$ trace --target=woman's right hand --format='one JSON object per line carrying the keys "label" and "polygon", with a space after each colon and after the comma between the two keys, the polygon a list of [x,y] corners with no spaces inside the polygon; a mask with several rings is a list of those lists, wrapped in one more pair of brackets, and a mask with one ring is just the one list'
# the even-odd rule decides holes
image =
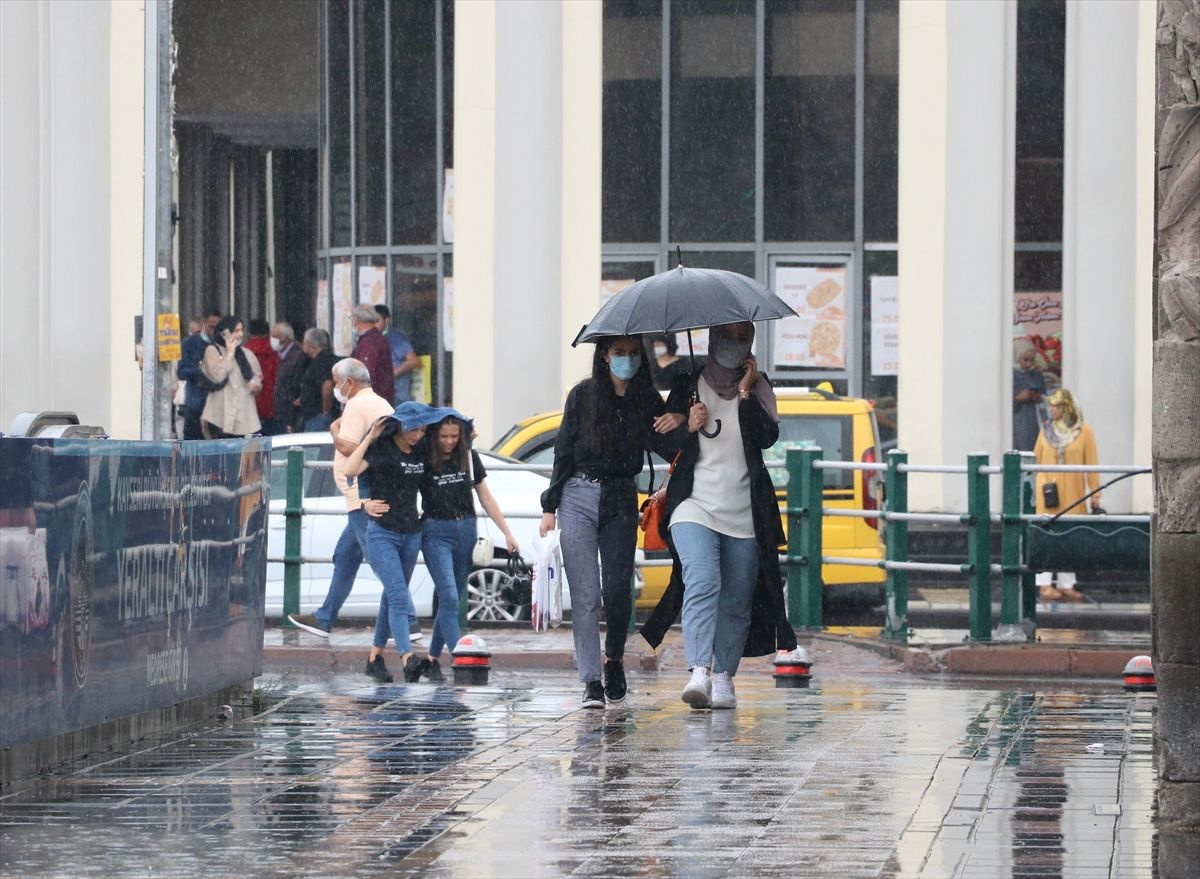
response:
{"label": "woman's right hand", "polygon": [[373,518],[377,518],[388,512],[390,508],[389,504],[384,500],[380,499],[368,499],[362,502],[363,508],[368,515]]}
{"label": "woman's right hand", "polygon": [[664,434],[668,433],[676,429],[684,422],[685,416],[681,413],[664,413],[656,418],[653,423],[653,428],[657,433]]}
{"label": "woman's right hand", "polygon": [[543,539],[551,531],[555,529],[556,525],[556,515],[553,513],[544,513],[539,526],[539,534]]}
{"label": "woman's right hand", "polygon": [[696,402],[691,407],[688,418],[688,428],[689,432],[694,433],[700,430],[708,421],[708,414],[706,405],[701,402]]}

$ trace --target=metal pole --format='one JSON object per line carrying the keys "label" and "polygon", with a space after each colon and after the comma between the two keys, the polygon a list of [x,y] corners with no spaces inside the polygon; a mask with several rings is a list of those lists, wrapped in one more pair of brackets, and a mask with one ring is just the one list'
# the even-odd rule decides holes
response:
{"label": "metal pole", "polygon": [[170,103],[172,64],[171,9],[170,0],[153,0],[145,4],[144,101],[144,159],[143,294],[143,355],[141,409],[141,439],[169,439],[171,435],[171,361],[159,363],[157,345],[157,315],[172,312],[171,263],[171,204],[172,182],[171,151],[172,111]]}
{"label": "metal pole", "polygon": [[823,585],[821,576],[822,556],[822,537],[823,473],[812,466],[823,457],[820,448],[787,450],[789,543],[788,586],[789,615],[795,627],[806,630],[818,630],[822,628]]}
{"label": "metal pole", "polygon": [[988,466],[988,455],[984,453],[968,454],[968,513],[970,517],[968,533],[968,563],[971,567],[969,589],[969,616],[970,640],[984,642],[991,641],[990,538],[990,514],[989,475],[980,472],[980,468]]}
{"label": "metal pole", "polygon": [[[908,634],[907,611],[907,571],[888,568],[886,582],[886,614],[884,638],[907,644]],[[907,452],[892,449],[887,455],[886,494],[886,508],[888,513],[908,513],[907,472],[900,469],[908,460]],[[889,518],[886,522],[886,561],[905,563],[909,560],[908,522],[903,520],[893,520]]]}
{"label": "metal pole", "polygon": [[300,609],[301,525],[302,513],[304,452],[298,447],[288,449],[285,513],[284,575],[284,594],[281,627],[285,629],[295,628],[288,618],[288,614],[298,614]]}
{"label": "metal pole", "polygon": [[[1036,629],[1036,605],[1037,599],[1035,573],[1026,569],[1021,575],[1022,615],[1027,637],[1032,640]],[[1021,475],[1019,509],[1024,514],[1034,514],[1035,508],[1034,496],[1036,479],[1035,474],[1023,471]],[[1020,534],[1020,560],[1027,568],[1028,558],[1028,545],[1029,522],[1022,518]],[[1034,455],[1029,452],[1021,452],[1021,459],[1026,462],[1033,459]]]}
{"label": "metal pole", "polygon": [[1001,610],[1001,632],[1007,637],[1016,638],[1025,634],[1019,631],[1021,611],[1021,540],[1023,525],[1020,517],[1021,507],[1021,454],[1015,451],[1007,451],[1003,456],[1001,538],[1002,593]]}

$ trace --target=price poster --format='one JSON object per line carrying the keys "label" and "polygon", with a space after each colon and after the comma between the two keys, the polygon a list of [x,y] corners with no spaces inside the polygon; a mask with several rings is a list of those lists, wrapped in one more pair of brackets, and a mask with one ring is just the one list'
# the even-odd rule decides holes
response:
{"label": "price poster", "polygon": [[779,266],[775,271],[775,293],[796,311],[797,315],[774,323],[774,367],[808,367],[842,369],[846,366],[846,298],[847,271],[845,266]]}
{"label": "price poster", "polygon": [[899,345],[898,340],[898,276],[872,276],[870,281],[871,309],[871,372],[877,376],[898,376]]}

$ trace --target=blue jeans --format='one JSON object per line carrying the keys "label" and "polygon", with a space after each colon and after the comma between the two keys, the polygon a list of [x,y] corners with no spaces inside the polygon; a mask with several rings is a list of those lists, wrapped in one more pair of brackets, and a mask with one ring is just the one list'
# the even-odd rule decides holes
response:
{"label": "blue jeans", "polygon": [[367,525],[367,558],[383,586],[384,591],[377,616],[373,645],[377,648],[384,648],[390,635],[394,640],[398,651],[401,655],[411,652],[410,619],[415,613],[409,585],[421,544],[421,532],[405,534],[392,531],[373,521]]}
{"label": "blue jeans", "polygon": [[429,646],[429,655],[434,658],[440,656],[444,645],[456,645],[460,637],[459,606],[466,590],[466,582],[471,566],[471,555],[477,534],[477,520],[472,516],[457,520],[425,519],[422,531],[422,550],[427,567],[434,584],[437,601],[437,611]]}
{"label": "blue jeans", "polygon": [[311,416],[306,419],[303,426],[305,432],[323,432],[328,431],[332,422],[332,418],[322,413],[317,415]]}
{"label": "blue jeans", "polygon": [[758,547],[755,538],[733,538],[695,523],[681,522],[670,527],[670,532],[680,559],[684,584],[684,600],[682,614],[686,661],[689,668],[710,667],[712,671],[736,674],[749,630],[751,609],[758,568]]}
{"label": "blue jeans", "polygon": [[333,572],[330,585],[324,603],[313,615],[326,630],[332,630],[341,607],[349,596],[366,551],[366,535],[369,517],[361,507],[348,513],[348,521],[335,547],[333,555]]}

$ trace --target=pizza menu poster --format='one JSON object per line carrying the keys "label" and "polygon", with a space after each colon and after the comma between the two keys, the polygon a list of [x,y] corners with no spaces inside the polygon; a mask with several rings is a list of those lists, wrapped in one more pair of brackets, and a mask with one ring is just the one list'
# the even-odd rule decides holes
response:
{"label": "pizza menu poster", "polygon": [[846,295],[847,273],[845,266],[781,266],[775,269],[774,292],[799,315],[776,322],[774,341],[774,367],[811,367],[843,370],[846,365]]}

